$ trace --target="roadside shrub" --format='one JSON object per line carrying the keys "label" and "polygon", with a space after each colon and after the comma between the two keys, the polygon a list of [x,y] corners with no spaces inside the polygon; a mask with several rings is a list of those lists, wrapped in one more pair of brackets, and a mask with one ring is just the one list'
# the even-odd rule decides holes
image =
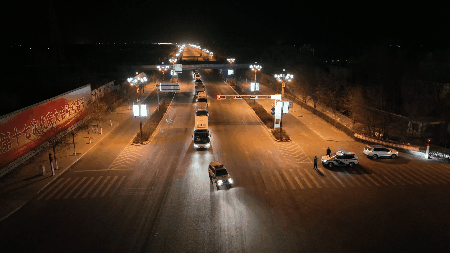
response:
{"label": "roadside shrub", "polygon": [[283,130],[281,132],[281,137],[280,134],[280,128],[276,128],[278,129],[274,129],[271,131],[274,137],[278,140],[282,141],[286,141],[290,140],[290,138],[288,134]]}

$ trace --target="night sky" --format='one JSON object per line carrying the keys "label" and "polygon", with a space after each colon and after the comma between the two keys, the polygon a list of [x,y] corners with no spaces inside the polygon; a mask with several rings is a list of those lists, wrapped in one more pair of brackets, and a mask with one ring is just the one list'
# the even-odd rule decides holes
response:
{"label": "night sky", "polygon": [[[314,1],[273,1],[269,4],[263,1],[253,2],[237,1],[155,1],[120,0],[103,2],[93,1],[52,1],[61,40],[67,43],[162,42],[191,42],[208,43],[212,42],[273,44],[274,43],[367,43],[381,39],[392,39],[405,44],[429,44],[445,46],[450,39],[449,32],[450,16],[448,12],[450,5],[447,1],[431,4],[427,0],[420,4],[401,4],[394,1],[386,5],[373,2],[362,1],[358,4],[344,4],[339,1],[331,4]],[[9,43],[48,42],[51,37],[51,27],[49,1],[14,1],[1,10],[2,34],[3,42]]]}

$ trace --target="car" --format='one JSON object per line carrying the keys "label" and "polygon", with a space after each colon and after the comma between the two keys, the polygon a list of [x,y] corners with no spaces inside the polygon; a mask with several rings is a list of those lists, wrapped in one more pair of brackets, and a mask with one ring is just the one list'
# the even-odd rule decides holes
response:
{"label": "car", "polygon": [[201,78],[199,74],[194,74],[194,79],[196,80],[200,80]]}
{"label": "car", "polygon": [[197,95],[197,99],[203,98],[206,99],[207,97],[206,92],[199,92]]}
{"label": "car", "polygon": [[376,145],[378,146],[370,146],[368,145],[364,148],[363,153],[368,157],[374,159],[376,159],[380,157],[388,157],[393,159],[397,157],[398,157],[398,151],[394,149],[389,148],[382,146]]}
{"label": "car", "polygon": [[234,182],[232,178],[223,164],[217,161],[211,162],[208,168],[209,177],[211,182],[211,183],[216,185],[217,190],[220,190],[220,186],[225,185],[228,189],[231,188]]}
{"label": "car", "polygon": [[328,167],[331,168],[335,166],[348,166],[352,167],[355,165],[359,164],[359,162],[358,158],[355,153],[346,151],[338,150],[336,153],[329,156],[322,156],[321,160],[323,165]]}

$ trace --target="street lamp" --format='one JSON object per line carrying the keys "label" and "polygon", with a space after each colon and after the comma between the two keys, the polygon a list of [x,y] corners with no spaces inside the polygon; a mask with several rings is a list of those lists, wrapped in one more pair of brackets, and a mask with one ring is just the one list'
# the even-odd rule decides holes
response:
{"label": "street lamp", "polygon": [[293,79],[293,75],[292,74],[288,74],[284,73],[285,71],[285,69],[283,69],[283,73],[279,74],[275,74],[274,76],[277,80],[278,81],[282,83],[282,96],[284,99],[284,94],[285,84]]}
{"label": "street lamp", "polygon": [[258,62],[254,62],[256,63],[251,65],[250,64],[250,68],[255,72],[255,85],[256,83],[256,74],[258,70],[259,72],[262,68],[262,66],[258,64],[256,64]]}
{"label": "street lamp", "polygon": [[162,71],[163,73],[163,82],[165,79],[165,74],[164,76],[165,71],[170,67],[168,66],[157,66],[158,70]]}
{"label": "street lamp", "polygon": [[236,62],[235,61],[235,58],[228,58],[227,60],[230,64],[230,69],[232,69],[232,63]]}

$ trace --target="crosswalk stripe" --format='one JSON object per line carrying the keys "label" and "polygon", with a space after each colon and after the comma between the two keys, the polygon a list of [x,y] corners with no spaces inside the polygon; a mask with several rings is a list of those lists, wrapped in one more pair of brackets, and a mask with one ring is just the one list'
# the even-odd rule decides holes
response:
{"label": "crosswalk stripe", "polygon": [[[419,169],[415,169],[416,173],[420,174],[425,177],[428,177],[430,181],[432,181],[436,183],[436,184],[440,184],[437,182],[435,182],[438,181],[442,183],[447,183],[438,177],[430,173],[427,174],[424,170]],[[437,181],[433,181],[432,179],[436,180]]]}
{"label": "crosswalk stripe", "polygon": [[286,190],[287,190],[287,188],[282,179],[278,171],[276,170],[273,171],[278,179],[278,180],[282,186],[283,189]]}
{"label": "crosswalk stripe", "polygon": [[395,175],[397,180],[401,179],[402,180],[409,184],[413,184],[413,183],[406,179],[397,172],[394,168],[390,168],[389,171],[390,173]]}
{"label": "crosswalk stripe", "polygon": [[352,172],[351,176],[350,177],[355,183],[362,187],[363,187],[363,185],[359,183],[357,179],[356,180],[357,176],[356,177],[357,173],[353,170],[348,170]]}
{"label": "crosswalk stripe", "polygon": [[362,174],[377,186],[382,186],[379,184],[375,181],[367,174]]}
{"label": "crosswalk stripe", "polygon": [[[403,182],[398,179],[398,177],[396,177],[392,172],[391,174],[391,169],[389,168],[385,168],[387,169],[383,170],[383,173],[387,174],[391,179],[397,181],[399,184],[404,185],[406,185]],[[389,180],[387,177],[385,178]]]}
{"label": "crosswalk stripe", "polygon": [[439,184],[439,182],[432,176],[428,174],[426,174],[422,171],[416,168],[412,168],[412,169],[415,173],[415,174],[419,175],[424,178],[430,182],[434,184]]}
{"label": "crosswalk stripe", "polygon": [[294,184],[292,182],[289,176],[282,170],[281,169],[281,173],[286,177],[286,181],[287,180],[291,187],[291,188],[295,190],[296,188]]}
{"label": "crosswalk stripe", "polygon": [[404,175],[404,176],[418,184],[422,184],[422,182],[415,180],[409,175],[404,171],[401,170],[401,167],[397,168],[396,171],[400,174]]}
{"label": "crosswalk stripe", "polygon": [[325,175],[327,181],[332,184],[332,185],[336,188],[340,187],[336,185],[333,181],[330,176],[332,174],[328,173],[324,173],[326,172],[322,173]]}
{"label": "crosswalk stripe", "polygon": [[306,178],[300,170],[298,170],[299,175],[300,173],[301,178],[303,178],[303,179],[309,188],[313,188],[311,184],[310,184],[308,180],[306,180]]}
{"label": "crosswalk stripe", "polygon": [[110,177],[111,176],[107,176],[106,178],[102,183],[97,189],[91,197],[91,198],[95,198],[98,193],[102,188],[106,182],[107,182]]}
{"label": "crosswalk stripe", "polygon": [[412,180],[417,181],[415,180],[416,178],[419,182],[423,182],[427,184],[431,184],[426,177],[422,176],[418,176],[418,173],[413,170],[412,167],[407,167],[403,166],[404,170],[405,169],[404,173],[409,175]]}
{"label": "crosswalk stripe", "polygon": [[111,193],[110,196],[113,196],[114,194],[120,186],[126,177],[127,176],[123,176],[120,180],[119,182]]}
{"label": "crosswalk stripe", "polygon": [[86,178],[87,180],[87,177],[83,177],[85,178],[82,178],[82,180],[78,182],[76,186],[62,199],[67,199],[78,187]]}
{"label": "crosswalk stripe", "polygon": [[[72,181],[66,188],[66,189],[71,187],[79,178],[76,178],[73,180]],[[61,196],[64,192],[65,191],[61,191],[57,196],[55,199],[59,199],[60,196],[61,198]]]}
{"label": "crosswalk stripe", "polygon": [[358,174],[358,179],[362,180],[367,186],[373,186],[363,178],[363,173],[360,174]]}
{"label": "crosswalk stripe", "polygon": [[300,187],[301,189],[305,189],[305,188],[301,182],[297,177],[293,171],[292,169],[289,169],[290,172],[294,178],[294,179]]}
{"label": "crosswalk stripe", "polygon": [[427,164],[425,165],[424,166],[428,168],[428,172],[429,171],[435,175],[436,175],[440,178],[448,182],[450,182],[450,179],[444,174],[439,170],[435,168],[433,167],[435,166],[431,166]]}
{"label": "crosswalk stripe", "polygon": [[338,175],[338,177],[340,177],[342,181],[346,182],[346,183],[352,187],[356,187],[350,182],[349,178],[348,180],[349,175],[344,173],[337,173]]}
{"label": "crosswalk stripe", "polygon": [[314,178],[309,172],[310,171],[306,170],[305,171],[311,179],[315,185],[319,188],[322,188]]}
{"label": "crosswalk stripe", "polygon": [[266,186],[263,179],[262,180],[262,176],[259,171],[252,170],[252,174],[253,173],[255,178],[255,182],[257,182],[257,189],[259,189],[263,192],[267,192]]}
{"label": "crosswalk stripe", "polygon": [[385,182],[375,174],[371,174],[372,176],[376,178],[382,183],[385,185],[389,185]]}
{"label": "crosswalk stripe", "polygon": [[59,179],[59,180],[45,191],[46,192],[42,194],[36,199],[39,200],[45,195],[51,191],[49,190],[51,190],[55,187],[60,183],[64,180],[63,179]]}
{"label": "crosswalk stripe", "polygon": [[334,174],[335,173],[330,174],[335,178],[342,187],[347,187],[341,182],[342,181],[338,179]]}
{"label": "crosswalk stripe", "polygon": [[95,177],[91,177],[89,181],[84,185],[83,186],[76,194],[74,197],[74,198],[78,198],[77,197],[89,184],[94,178]]}
{"label": "crosswalk stripe", "polygon": [[278,184],[277,184],[275,179],[274,178],[272,171],[268,170],[270,171],[266,171],[267,177],[263,177],[265,178],[265,182],[269,182],[268,183],[267,185],[275,189],[272,191],[277,191],[281,189],[278,188]]}
{"label": "crosswalk stripe", "polygon": [[395,185],[397,184],[384,175],[380,174],[380,176],[381,176],[388,181],[393,185]]}
{"label": "crosswalk stripe", "polygon": [[81,198],[85,198],[95,186],[101,179],[102,178],[104,177],[102,176],[100,176],[91,186],[85,193]]}
{"label": "crosswalk stripe", "polygon": [[103,197],[106,193],[116,180],[117,180],[118,176],[115,176],[113,179],[102,193],[100,197]]}
{"label": "crosswalk stripe", "polygon": [[62,189],[60,188],[65,185],[71,178],[69,178],[67,179],[54,190],[52,194],[51,192],[50,196],[49,194],[48,197],[45,199],[48,200],[55,194],[60,190],[58,189]]}

